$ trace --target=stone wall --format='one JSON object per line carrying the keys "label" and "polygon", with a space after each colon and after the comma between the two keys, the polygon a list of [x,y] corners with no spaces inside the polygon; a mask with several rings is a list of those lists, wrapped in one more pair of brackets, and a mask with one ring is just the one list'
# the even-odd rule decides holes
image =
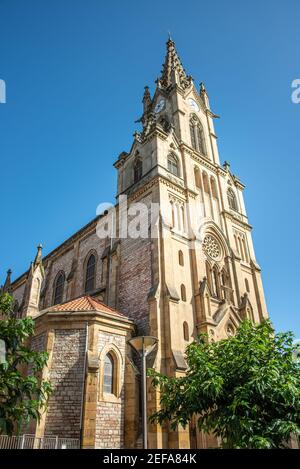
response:
{"label": "stone wall", "polygon": [[85,350],[86,334],[85,329],[71,329],[69,330],[55,330],[55,337],[50,374],[49,378],[53,387],[53,392],[50,398],[45,424],[45,435],[55,435],[60,437],[73,438],[80,438],[81,404],[84,379],[84,368]]}
{"label": "stone wall", "polygon": [[121,335],[106,333],[99,330],[98,339],[98,351],[100,356],[104,348],[108,354],[111,345],[113,351],[117,349],[122,359],[117,364],[118,368],[117,373],[117,378],[119,381],[119,396],[109,396],[103,395],[100,388],[98,391],[98,401],[96,417],[96,429],[95,448],[108,448],[112,449],[122,448],[124,444],[124,383],[125,361],[126,337]]}

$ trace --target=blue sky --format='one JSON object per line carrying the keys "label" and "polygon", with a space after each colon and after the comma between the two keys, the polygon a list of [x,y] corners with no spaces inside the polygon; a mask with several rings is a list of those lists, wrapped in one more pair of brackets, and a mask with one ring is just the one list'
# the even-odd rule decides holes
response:
{"label": "blue sky", "polygon": [[256,1],[248,2],[216,0],[212,2],[165,0],[140,1],[62,0],[0,0],[0,78],[5,80],[7,87],[7,104],[0,104],[1,207],[0,254],[0,273],[3,283],[6,270],[11,266],[14,278],[25,270],[34,256],[37,244],[42,241],[45,254],[94,217],[98,203],[115,200],[116,174],[112,164],[120,152],[130,148],[136,120],[141,114],[141,102],[144,85],[148,84],[152,91],[164,58],[167,31],[171,31],[185,68],[194,77],[196,85],[201,81],[205,83],[214,112],[222,117],[216,123],[221,159],[229,161],[233,172],[246,184],[245,199],[250,222],[254,228],[253,234],[257,258],[263,269],[263,277],[269,311],[277,330],[293,330],[300,339],[299,304],[299,180],[300,106],[291,102],[291,82],[300,76],[299,24],[300,1]]}

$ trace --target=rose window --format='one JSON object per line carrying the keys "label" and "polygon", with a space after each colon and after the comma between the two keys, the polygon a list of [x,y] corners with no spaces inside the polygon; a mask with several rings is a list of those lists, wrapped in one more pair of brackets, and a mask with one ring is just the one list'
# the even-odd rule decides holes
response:
{"label": "rose window", "polygon": [[209,235],[206,235],[203,241],[203,249],[206,254],[214,260],[216,260],[220,259],[221,255],[221,249],[218,243],[213,236]]}

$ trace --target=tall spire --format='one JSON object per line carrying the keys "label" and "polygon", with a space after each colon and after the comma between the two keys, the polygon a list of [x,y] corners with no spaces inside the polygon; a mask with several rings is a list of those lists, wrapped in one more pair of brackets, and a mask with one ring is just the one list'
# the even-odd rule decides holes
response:
{"label": "tall spire", "polygon": [[11,277],[12,271],[10,268],[7,272],[7,276],[4,284],[3,291],[4,292],[5,292],[9,293],[11,289]]}
{"label": "tall spire", "polygon": [[150,107],[152,102],[150,93],[149,88],[148,86],[145,86],[144,90],[143,103],[144,113],[147,113]]}
{"label": "tall spire", "polygon": [[41,264],[42,264],[42,246],[40,243],[37,248],[37,253],[33,264],[34,268]]}
{"label": "tall spire", "polygon": [[163,88],[167,88],[171,85],[177,84],[179,86],[184,89],[191,85],[192,77],[187,75],[183,67],[180,59],[178,55],[176,50],[174,42],[169,35],[169,38],[166,44],[167,46],[167,51],[164,64],[163,65],[163,69],[161,73],[161,76],[158,80],[158,85]]}

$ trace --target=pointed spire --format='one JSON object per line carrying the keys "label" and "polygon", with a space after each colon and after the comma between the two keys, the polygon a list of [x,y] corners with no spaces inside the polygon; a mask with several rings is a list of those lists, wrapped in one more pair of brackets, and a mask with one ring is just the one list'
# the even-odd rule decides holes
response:
{"label": "pointed spire", "polygon": [[41,264],[42,264],[42,244],[39,244],[37,248],[37,252],[33,265],[34,268]]}
{"label": "pointed spire", "polygon": [[226,172],[227,170],[227,173],[230,169],[230,165],[229,162],[225,161],[224,160],[223,166]]}
{"label": "pointed spire", "polygon": [[203,96],[201,95],[206,94],[206,89],[203,82],[201,82],[200,85],[200,95]]}
{"label": "pointed spire", "polygon": [[3,287],[3,292],[10,292],[11,288],[11,277],[12,271],[10,268],[7,272],[7,276]]}
{"label": "pointed spire", "polygon": [[206,108],[210,110],[209,98],[204,84],[202,81],[200,84],[200,89],[199,93],[206,107]]}
{"label": "pointed spire", "polygon": [[184,89],[188,87],[191,83],[192,77],[187,75],[183,67],[180,59],[177,53],[174,42],[169,35],[169,38],[166,44],[167,46],[167,51],[164,64],[163,65],[163,69],[161,73],[161,77],[157,81],[159,87],[166,88],[177,83],[180,87]]}
{"label": "pointed spire", "polygon": [[145,86],[144,90],[143,103],[143,107],[144,113],[147,113],[150,107],[152,102],[150,93],[149,88],[148,86]]}

